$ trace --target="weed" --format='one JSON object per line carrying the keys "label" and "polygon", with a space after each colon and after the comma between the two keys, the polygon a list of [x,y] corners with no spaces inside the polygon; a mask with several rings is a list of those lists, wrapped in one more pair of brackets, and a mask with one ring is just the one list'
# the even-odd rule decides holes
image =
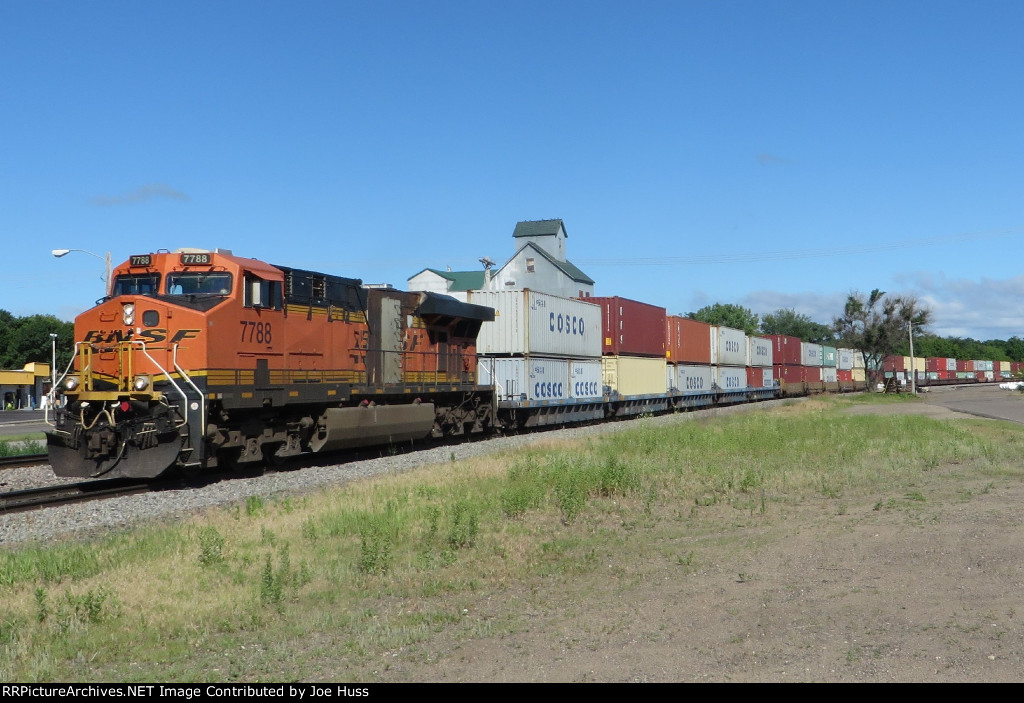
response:
{"label": "weed", "polygon": [[254,495],[246,497],[245,510],[246,516],[251,517],[257,516],[263,514],[265,511],[265,501],[262,496]]}
{"label": "weed", "polygon": [[47,591],[41,587],[37,587],[35,590],[34,595],[36,606],[36,617],[38,622],[42,623],[46,621],[50,614],[50,610]]}
{"label": "weed", "polygon": [[459,549],[474,546],[479,532],[479,513],[477,508],[467,500],[457,500],[453,507],[452,521],[448,537],[448,543],[452,548]]}
{"label": "weed", "polygon": [[200,545],[199,562],[200,566],[206,568],[222,564],[225,560],[224,553],[224,548],[225,540],[214,526],[208,526],[201,529],[198,536]]}

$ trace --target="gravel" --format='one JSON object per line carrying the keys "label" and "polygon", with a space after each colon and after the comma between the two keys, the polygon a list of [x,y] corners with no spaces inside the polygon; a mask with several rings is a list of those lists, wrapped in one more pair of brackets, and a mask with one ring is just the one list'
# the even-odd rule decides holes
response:
{"label": "gravel", "polygon": [[[212,507],[244,502],[250,496],[269,496],[304,493],[322,487],[392,473],[404,472],[426,466],[518,449],[542,441],[565,440],[614,432],[647,423],[660,425],[772,406],[785,401],[768,401],[754,405],[742,405],[621,422],[591,425],[487,439],[370,459],[270,473],[260,476],[223,480],[205,486],[161,491],[0,516],[0,545],[6,546],[32,542],[92,537],[125,527],[155,521],[173,521]],[[78,480],[54,478],[48,465],[6,470],[0,473],[0,490],[8,491]]]}

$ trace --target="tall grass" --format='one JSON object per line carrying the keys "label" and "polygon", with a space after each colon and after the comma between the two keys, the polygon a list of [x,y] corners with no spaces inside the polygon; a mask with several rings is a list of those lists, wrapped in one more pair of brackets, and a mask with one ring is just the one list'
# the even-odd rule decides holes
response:
{"label": "tall grass", "polygon": [[[213,681],[302,678],[313,674],[326,658],[351,662],[351,679],[364,681],[380,652],[401,650],[462,625],[462,617],[480,592],[499,593],[507,585],[543,578],[573,579],[605,563],[653,557],[656,530],[686,530],[690,516],[712,506],[731,506],[752,515],[770,514],[776,504],[816,497],[831,500],[854,494],[912,495],[915,480],[941,466],[958,466],[981,476],[1019,476],[1018,459],[1024,440],[1022,428],[973,421],[952,423],[911,416],[842,415],[828,402],[680,423],[640,422],[628,430],[590,440],[548,446],[349,485],[305,498],[253,499],[171,526],[146,528],[88,542],[20,547],[0,554],[0,680],[164,680]],[[688,547],[670,557],[682,566],[700,558]]]}

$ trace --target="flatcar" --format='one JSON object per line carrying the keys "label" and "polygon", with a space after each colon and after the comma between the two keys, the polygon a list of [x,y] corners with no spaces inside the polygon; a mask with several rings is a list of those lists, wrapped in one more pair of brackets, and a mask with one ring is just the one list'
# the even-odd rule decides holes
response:
{"label": "flatcar", "polygon": [[57,476],[155,478],[173,470],[194,471],[210,467],[280,460],[299,454],[486,431],[497,418],[492,388],[477,382],[476,337],[482,323],[493,319],[493,309],[434,293],[415,293],[362,285],[361,281],[239,257],[226,250],[165,250],[133,256],[114,269],[108,295],[76,319],[74,360],[58,383],[64,399],[47,434],[48,455]]}

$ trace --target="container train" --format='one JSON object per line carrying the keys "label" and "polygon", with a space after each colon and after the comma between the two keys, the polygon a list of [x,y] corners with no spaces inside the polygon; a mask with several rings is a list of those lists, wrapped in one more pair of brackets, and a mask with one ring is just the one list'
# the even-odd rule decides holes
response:
{"label": "container train", "polygon": [[226,250],[189,250],[134,255],[113,270],[108,295],[76,319],[74,359],[57,383],[63,402],[57,405],[47,439],[50,462],[57,476],[154,478],[173,472],[281,461],[302,454],[530,427],[558,425],[865,387],[863,368],[852,351],[806,344],[789,336],[758,337],[666,314],[666,309],[622,298],[564,298],[529,290],[473,291],[464,302],[438,293],[401,291],[385,286],[364,286],[361,281],[239,257]]}

